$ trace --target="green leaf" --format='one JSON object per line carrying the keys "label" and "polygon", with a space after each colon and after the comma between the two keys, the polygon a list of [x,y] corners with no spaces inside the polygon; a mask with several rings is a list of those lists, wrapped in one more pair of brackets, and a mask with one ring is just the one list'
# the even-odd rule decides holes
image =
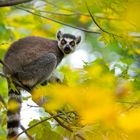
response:
{"label": "green leaf", "polygon": [[[46,122],[41,123],[38,125],[34,127],[30,130],[29,131],[30,134],[34,136],[36,140],[44,140],[42,139],[46,140],[44,139],[49,140],[63,140],[62,136],[54,131],[53,132],[51,126],[49,122],[45,121]],[[34,120],[30,122],[29,126],[31,126],[36,123],[38,122],[38,120]]]}

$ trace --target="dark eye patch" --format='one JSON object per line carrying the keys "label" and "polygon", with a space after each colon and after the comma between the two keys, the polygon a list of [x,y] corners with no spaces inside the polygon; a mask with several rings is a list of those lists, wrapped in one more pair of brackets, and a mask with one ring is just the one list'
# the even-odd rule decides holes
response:
{"label": "dark eye patch", "polygon": [[74,47],[75,46],[75,42],[73,41],[72,40],[69,44]]}
{"label": "dark eye patch", "polygon": [[66,43],[66,42],[63,38],[61,41],[61,45],[67,44]]}

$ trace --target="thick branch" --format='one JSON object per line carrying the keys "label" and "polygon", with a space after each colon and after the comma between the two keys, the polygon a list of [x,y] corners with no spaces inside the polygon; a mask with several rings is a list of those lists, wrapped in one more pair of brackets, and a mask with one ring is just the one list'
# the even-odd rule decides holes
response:
{"label": "thick branch", "polygon": [[31,0],[7,0],[5,1],[1,0],[3,1],[0,0],[0,7],[4,7],[16,5],[28,2],[33,1]]}

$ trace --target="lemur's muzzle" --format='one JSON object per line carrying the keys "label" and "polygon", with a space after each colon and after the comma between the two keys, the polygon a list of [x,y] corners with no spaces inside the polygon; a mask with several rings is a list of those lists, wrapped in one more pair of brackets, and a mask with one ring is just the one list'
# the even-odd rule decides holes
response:
{"label": "lemur's muzzle", "polygon": [[66,45],[64,49],[64,53],[69,54],[71,51],[71,49],[69,45]]}

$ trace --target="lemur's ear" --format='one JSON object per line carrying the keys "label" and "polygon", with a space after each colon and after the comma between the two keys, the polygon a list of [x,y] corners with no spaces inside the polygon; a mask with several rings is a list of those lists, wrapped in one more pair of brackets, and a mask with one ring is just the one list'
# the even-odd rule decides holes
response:
{"label": "lemur's ear", "polygon": [[59,41],[62,36],[62,32],[59,30],[57,33],[57,38]]}
{"label": "lemur's ear", "polygon": [[81,41],[81,36],[77,36],[79,37],[76,37],[76,44],[78,45]]}

